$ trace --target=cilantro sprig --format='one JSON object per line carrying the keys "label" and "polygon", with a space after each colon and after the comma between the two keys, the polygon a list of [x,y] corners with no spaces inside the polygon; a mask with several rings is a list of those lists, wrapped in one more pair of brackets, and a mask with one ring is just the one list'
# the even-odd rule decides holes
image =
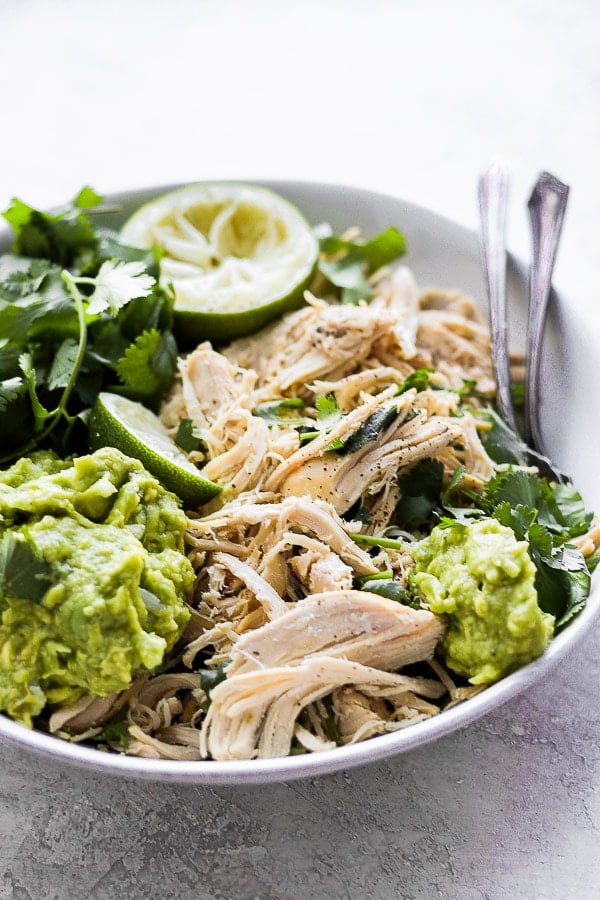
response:
{"label": "cilantro sprig", "polygon": [[[320,434],[329,432],[341,419],[343,415],[336,398],[332,391],[325,394],[317,396],[315,401],[316,419],[308,424],[302,425],[298,428],[301,444],[318,437]],[[327,449],[337,449],[342,445],[341,441],[334,439]]]}
{"label": "cilantro sprig", "polygon": [[571,542],[588,531],[594,515],[586,511],[581,495],[572,484],[558,484],[530,472],[509,469],[498,473],[488,482],[482,495],[462,487],[459,478],[455,479],[440,499],[438,507],[432,509],[445,527],[464,526],[481,515],[494,517],[503,525],[512,529],[518,539],[527,541],[530,556],[536,567],[536,587],[540,607],[555,617],[555,630],[561,630],[584,606],[591,587],[591,570],[582,554]]}
{"label": "cilantro sprig", "polygon": [[[529,554],[536,567],[535,584],[541,609],[555,616],[555,630],[560,630],[584,607],[591,586],[591,574],[597,563],[597,557],[585,558],[571,541],[589,531],[594,515],[586,511],[582,498],[573,485],[551,482],[533,473],[515,469],[499,472],[489,481],[481,495],[463,485],[464,467],[459,465],[445,488],[443,466],[439,461],[427,458],[420,461],[399,479],[400,499],[392,518],[392,524],[407,530],[427,533],[436,523],[446,528],[466,528],[475,520],[484,516],[492,517],[513,530],[517,539],[527,541]],[[352,538],[361,545],[402,550],[402,543],[393,539],[372,535],[352,534]]]}
{"label": "cilantro sprig", "polygon": [[301,398],[292,397],[294,398],[284,398],[280,400],[265,402],[257,406],[253,411],[254,415],[262,418],[270,425],[302,426],[306,425],[307,420],[304,415],[299,415],[299,411],[304,410],[304,403]]}
{"label": "cilantro sprig", "polygon": [[[364,447],[367,443],[377,440],[385,429],[393,422],[398,413],[396,406],[378,408],[346,438],[333,438],[325,450],[335,451],[343,455],[356,452]],[[312,421],[310,425],[302,425],[298,428],[301,442],[309,441],[324,433],[331,431],[338,422],[344,417],[333,392],[316,397],[315,405],[316,411],[316,420]]]}
{"label": "cilantro sprig", "polygon": [[591,585],[590,571],[582,554],[571,542],[573,538],[582,535],[589,529],[593,516],[586,511],[581,497],[572,484],[558,484],[524,471],[511,471],[497,474],[488,484],[481,505],[503,524],[512,528],[518,539],[528,541],[530,555],[536,567],[536,586],[540,608],[556,617],[555,629],[560,630],[584,607]]}
{"label": "cilantro sprig", "polygon": [[329,234],[319,239],[321,255],[318,266],[320,271],[334,287],[339,290],[341,302],[355,305],[362,301],[369,301],[374,294],[368,279],[369,275],[398,258],[406,252],[406,239],[395,227],[391,226],[370,240],[362,242],[348,240]]}
{"label": "cilantro sprig", "polygon": [[95,251],[97,244],[97,236],[90,220],[84,211],[96,207],[103,199],[89,186],[83,188],[71,203],[55,213],[43,212],[15,198],[3,216],[16,234],[11,252],[21,256],[48,260],[66,268],[78,265],[86,253]]}
{"label": "cilantro sprig", "polygon": [[175,374],[177,348],[171,331],[173,295],[156,284],[157,264],[152,253],[122,245],[115,234],[94,226],[87,212],[101,200],[91,188],[84,188],[70,206],[50,215],[15,199],[4,215],[16,234],[11,251],[0,256],[0,425],[5,438],[0,464],[5,464],[38,447],[49,446],[63,454],[79,451],[85,445],[85,418],[98,393],[106,388],[156,407]]}

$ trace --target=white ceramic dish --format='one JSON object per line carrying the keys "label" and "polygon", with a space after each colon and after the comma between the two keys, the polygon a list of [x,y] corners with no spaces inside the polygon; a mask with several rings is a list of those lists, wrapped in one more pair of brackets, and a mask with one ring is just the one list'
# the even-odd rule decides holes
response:
{"label": "white ceramic dish", "polygon": [[[599,583],[594,584],[585,610],[553,641],[544,656],[466,702],[404,730],[331,751],[270,760],[218,762],[183,762],[143,759],[112,754],[71,743],[28,729],[0,714],[0,735],[36,751],[76,764],[112,773],[151,779],[210,784],[238,784],[265,783],[318,775],[364,764],[419,747],[465,726],[516,695],[544,676],[581,639],[600,610]],[[356,223],[369,235],[393,224],[407,235],[409,250],[405,260],[423,287],[430,285],[461,289],[481,301],[484,295],[477,236],[453,222],[396,198],[350,187],[306,182],[266,182],[267,186],[291,199],[314,224],[327,220],[338,231]],[[594,347],[577,329],[577,318],[568,314],[572,308],[567,299],[561,298],[559,309],[554,296],[545,340],[542,379],[545,389],[542,423],[548,451],[561,470],[569,472],[590,509],[600,510],[600,480],[582,465],[590,456],[577,453],[579,447],[600,444],[600,421],[589,416],[588,395],[576,390],[577,380],[571,363],[577,360],[576,371],[596,370]],[[511,258],[508,279],[513,335],[522,334],[525,320],[527,289],[526,269]],[[179,185],[167,185],[140,191],[109,196],[106,203],[120,208],[120,212],[102,214],[103,223],[116,227],[140,204]],[[0,252],[10,246],[10,234],[6,228],[0,232]]]}

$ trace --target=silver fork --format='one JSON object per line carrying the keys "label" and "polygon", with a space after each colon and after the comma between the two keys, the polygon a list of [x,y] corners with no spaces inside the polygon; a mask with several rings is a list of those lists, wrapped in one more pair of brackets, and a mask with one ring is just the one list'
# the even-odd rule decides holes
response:
{"label": "silver fork", "polygon": [[[539,419],[540,397],[540,367],[543,333],[553,270],[568,196],[569,188],[553,175],[543,171],[534,187],[528,204],[532,231],[532,262],[530,278],[529,307],[526,346],[525,431],[528,452],[541,473],[552,480],[563,482],[568,478],[553,466],[544,450]],[[505,237],[509,179],[507,169],[495,162],[480,176],[478,190],[481,226],[481,241],[482,259],[490,310],[493,370],[497,385],[497,405],[499,414],[512,430],[518,434],[518,427],[511,395],[508,338],[506,284],[506,254]]]}
{"label": "silver fork", "polygon": [[525,423],[525,438],[527,443],[542,452],[543,444],[539,420],[540,396],[540,364],[544,325],[551,286],[552,277],[569,191],[569,187],[550,173],[544,172],[539,176],[528,203],[531,224],[533,257],[531,265],[528,328],[528,350],[526,362]]}

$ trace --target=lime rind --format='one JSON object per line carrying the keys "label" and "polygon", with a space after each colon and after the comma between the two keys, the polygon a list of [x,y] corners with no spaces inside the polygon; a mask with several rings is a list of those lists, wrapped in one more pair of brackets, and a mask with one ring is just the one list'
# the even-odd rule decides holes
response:
{"label": "lime rind", "polygon": [[300,306],[316,269],[318,257],[318,242],[305,218],[293,204],[267,188],[235,182],[204,182],[190,185],[168,193],[144,205],[131,216],[122,229],[121,239],[126,243],[145,248],[159,247],[161,251],[161,282],[172,284],[175,295],[175,332],[184,343],[206,339],[225,341],[257,330],[277,316]]}
{"label": "lime rind", "polygon": [[104,446],[113,446],[127,455],[140,460],[146,469],[158,479],[164,487],[176,494],[188,508],[193,508],[203,505],[221,492],[222,486],[203,477],[201,473],[173,441],[157,416],[141,404],[116,394],[104,392],[98,396],[91,413],[89,425],[89,439],[91,450]]}

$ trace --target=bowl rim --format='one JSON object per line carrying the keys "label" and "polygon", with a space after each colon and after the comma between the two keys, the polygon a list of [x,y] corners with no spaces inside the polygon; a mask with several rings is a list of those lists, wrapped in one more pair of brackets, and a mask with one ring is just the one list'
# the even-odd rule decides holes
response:
{"label": "bowl rim", "polygon": [[[113,753],[67,741],[43,732],[30,729],[0,713],[0,737],[57,761],[74,764],[111,775],[129,776],[138,779],[212,785],[238,785],[263,784],[320,776],[382,760],[430,743],[469,725],[541,680],[584,636],[600,613],[600,590],[593,584],[586,606],[554,639],[542,656],[465,701],[430,718],[394,732],[377,736],[361,742],[324,751],[264,760],[196,761],[158,760]],[[371,204],[399,202],[411,216],[431,218],[440,227],[467,242],[478,241],[474,231],[443,215],[395,195],[341,183],[306,180],[252,179],[250,183],[262,185],[282,194],[311,190],[347,194]],[[190,182],[143,187],[106,193],[105,200],[114,203],[126,202],[176,189]],[[510,253],[509,264],[521,281],[527,278],[527,267]],[[5,244],[11,233],[7,226],[0,229],[0,253],[5,251]],[[241,179],[216,179],[238,183]]]}

